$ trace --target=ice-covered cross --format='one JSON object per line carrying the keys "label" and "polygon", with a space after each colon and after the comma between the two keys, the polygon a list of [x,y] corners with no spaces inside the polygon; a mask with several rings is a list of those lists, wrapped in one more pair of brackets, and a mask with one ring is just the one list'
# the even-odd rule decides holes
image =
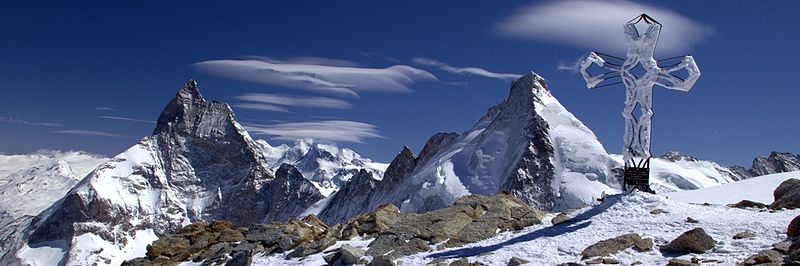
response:
{"label": "ice-covered cross", "polygon": [[[596,88],[623,83],[626,88],[625,108],[622,114],[625,120],[624,148],[623,154],[626,167],[649,167],[650,151],[650,138],[652,113],[652,91],[654,84],[665,88],[683,91],[689,91],[700,76],[700,72],[692,56],[688,55],[658,61],[654,60],[654,53],[662,25],[644,13],[623,25],[628,48],[627,55],[624,59],[597,52],[591,52],[581,65],[581,72],[587,83],[587,88]],[[601,74],[593,75],[588,72],[593,63],[607,71]],[[613,78],[621,78],[620,82],[597,86],[602,83]],[[641,22],[646,23],[647,27],[643,32],[639,32],[636,25]],[[678,61],[672,65],[660,67],[658,62]],[[675,74],[682,70],[686,71],[684,78]],[[621,64],[612,62],[613,60],[621,61]],[[636,115],[637,107],[640,114]]]}

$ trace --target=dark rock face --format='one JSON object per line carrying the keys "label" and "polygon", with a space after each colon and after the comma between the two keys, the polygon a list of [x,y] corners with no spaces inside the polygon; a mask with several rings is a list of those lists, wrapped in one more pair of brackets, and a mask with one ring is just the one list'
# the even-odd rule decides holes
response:
{"label": "dark rock face", "polygon": [[282,164],[275,173],[275,179],[270,183],[268,193],[270,206],[269,211],[263,221],[286,221],[292,218],[297,217],[309,206],[324,198],[317,188],[300,173],[294,166],[287,164]]}
{"label": "dark rock face", "polygon": [[662,252],[682,254],[691,253],[702,253],[713,248],[716,244],[716,241],[707,234],[705,232],[702,228],[696,228],[682,234],[678,237],[666,245],[659,248]]}
{"label": "dark rock face", "polygon": [[783,262],[783,255],[777,251],[771,250],[763,250],[749,257],[742,263],[745,265],[781,265]]}
{"label": "dark rock face", "polygon": [[333,224],[339,223],[357,215],[365,212],[363,204],[373,191],[376,185],[376,181],[368,171],[361,170],[354,176],[342,187],[340,191],[333,195],[329,203],[330,208],[325,208],[320,212],[320,216],[325,222]]}
{"label": "dark rock face", "polygon": [[772,151],[768,157],[759,156],[754,159],[750,170],[740,166],[732,166],[730,169],[745,178],[770,174],[780,173],[800,170],[800,154],[794,154],[786,152],[778,152]]}
{"label": "dark rock face", "polygon": [[800,208],[800,180],[792,178],[785,181],[780,184],[773,193],[774,197],[774,202],[770,206],[771,209],[791,209]]}
{"label": "dark rock face", "polygon": [[435,134],[429,138],[419,155],[416,161],[417,164],[425,165],[432,157],[444,147],[446,147],[459,137],[459,134],[452,132],[441,132]]}

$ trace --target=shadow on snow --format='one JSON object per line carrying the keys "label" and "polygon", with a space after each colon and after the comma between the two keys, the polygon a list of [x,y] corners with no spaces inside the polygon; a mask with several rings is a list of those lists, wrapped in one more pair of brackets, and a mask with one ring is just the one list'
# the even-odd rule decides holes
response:
{"label": "shadow on snow", "polygon": [[523,242],[526,242],[542,238],[552,237],[576,231],[590,226],[592,222],[588,220],[597,215],[604,212],[619,201],[624,195],[612,195],[606,197],[602,203],[585,212],[582,213],[575,217],[553,226],[547,227],[521,235],[500,243],[486,246],[478,246],[455,249],[428,255],[427,258],[438,259],[447,259],[476,256],[482,254],[492,252],[507,246]]}

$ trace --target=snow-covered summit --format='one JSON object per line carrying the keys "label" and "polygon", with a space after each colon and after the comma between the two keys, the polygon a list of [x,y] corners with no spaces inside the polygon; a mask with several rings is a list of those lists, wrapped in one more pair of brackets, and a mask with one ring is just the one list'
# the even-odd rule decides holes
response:
{"label": "snow-covered summit", "polygon": [[28,240],[33,247],[22,248],[27,252],[20,253],[23,261],[33,259],[24,254],[42,254],[30,250],[60,250],[66,264],[103,263],[117,264],[129,257],[143,255],[142,243],[147,243],[158,234],[172,232],[191,222],[215,219],[231,220],[238,225],[247,225],[275,220],[286,220],[298,214],[284,211],[288,209],[304,210],[322,197],[312,183],[288,170],[282,172],[285,176],[274,176],[268,162],[265,146],[254,141],[237,121],[230,107],[222,102],[208,101],[202,97],[195,81],[189,81],[167,105],[159,117],[153,135],[145,137],[137,144],[98,167],[69,192],[64,198],[39,215]]}
{"label": "snow-covered summit", "polygon": [[[550,92],[544,78],[532,72],[514,81],[511,85],[508,98],[493,107],[470,129],[462,133],[439,133],[429,139],[419,156],[415,156],[406,146],[388,168],[384,176],[367,195],[363,195],[363,189],[343,189],[340,193],[359,190],[360,195],[336,196],[320,214],[327,222],[337,222],[351,215],[370,211],[385,203],[395,204],[405,211],[422,212],[447,206],[460,196],[471,194],[492,195],[502,191],[509,191],[537,209],[555,210],[580,207],[592,202],[603,193],[615,193],[620,192],[622,163],[617,155],[609,154],[591,130],[565,108]],[[727,169],[707,161],[674,161],[655,159],[653,183],[667,191],[705,187],[732,181]],[[347,199],[347,206],[337,202],[337,198]],[[361,204],[353,204],[353,198],[361,199]]]}

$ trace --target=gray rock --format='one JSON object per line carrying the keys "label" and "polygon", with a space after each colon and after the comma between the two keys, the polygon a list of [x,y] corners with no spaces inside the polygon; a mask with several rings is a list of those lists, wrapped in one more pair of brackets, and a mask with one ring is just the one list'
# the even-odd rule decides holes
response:
{"label": "gray rock", "polygon": [[792,242],[790,241],[783,241],[779,242],[772,244],[773,250],[775,250],[785,255],[787,255],[789,252],[790,247],[792,244]]}
{"label": "gray rock", "polygon": [[717,242],[711,237],[701,228],[696,228],[682,234],[663,247],[659,248],[663,252],[683,254],[690,253],[702,253],[713,248]]}
{"label": "gray rock", "polygon": [[556,225],[565,221],[569,219],[569,217],[565,212],[564,214],[563,212],[558,214],[550,220],[552,225]]}
{"label": "gray rock", "polygon": [[692,261],[682,259],[674,258],[668,262],[667,266],[698,266],[701,264],[690,262]]}
{"label": "gray rock", "polygon": [[738,233],[733,236],[733,239],[739,239],[750,238],[755,237],[755,234],[749,231],[744,231],[739,233]]}
{"label": "gray rock", "polygon": [[772,250],[762,250],[756,254],[749,257],[742,263],[745,265],[754,265],[773,266],[771,265],[777,266],[781,265],[783,261],[783,256],[778,251]]}
{"label": "gray rock", "polygon": [[340,259],[342,254],[337,250],[337,251],[329,253],[329,254],[323,256],[324,261],[329,265],[334,265]]}
{"label": "gray rock", "polygon": [[726,205],[729,207],[745,209],[750,208],[763,209],[769,207],[766,204],[749,200],[741,200],[740,202],[733,204]]}
{"label": "gray rock", "polygon": [[432,250],[428,244],[428,242],[417,238],[413,238],[406,240],[394,235],[381,235],[374,240],[374,241],[370,243],[366,254],[373,257],[391,252],[392,255],[400,257]]}
{"label": "gray rock", "polygon": [[225,262],[225,266],[248,266],[252,265],[253,253],[252,249],[248,251],[243,251],[237,252],[233,254],[231,259],[226,263]]}
{"label": "gray rock", "polygon": [[384,255],[378,255],[380,256],[375,256],[373,259],[367,266],[397,266],[394,262],[394,258],[390,256]]}
{"label": "gray rock", "polygon": [[692,218],[693,217],[687,217],[686,222],[689,223],[700,223],[700,221]]}
{"label": "gray rock", "polygon": [[660,209],[655,209],[651,211],[650,210],[650,214],[656,215],[661,214],[668,213],[668,212],[664,210],[659,208]]}
{"label": "gray rock", "polygon": [[529,263],[529,261],[516,257],[512,257],[507,264],[509,266],[514,266],[523,265]]}
{"label": "gray rock", "polygon": [[770,206],[771,209],[791,209],[800,208],[800,180],[793,178],[784,181],[779,185],[773,193],[774,198],[774,202]]}
{"label": "gray rock", "polygon": [[631,247],[635,245],[635,243],[641,240],[641,238],[638,234],[632,233],[631,234],[627,234],[613,238],[600,241],[584,249],[581,254],[583,259],[595,257],[603,257],[608,255],[613,254]]}
{"label": "gray rock", "polygon": [[360,258],[365,255],[365,251],[351,246],[347,244],[340,246],[339,251],[341,254],[341,262],[345,265],[353,265],[358,263]]}
{"label": "gray rock", "polygon": [[649,238],[642,238],[634,243],[634,249],[635,249],[640,252],[648,252],[653,250],[653,239]]}

